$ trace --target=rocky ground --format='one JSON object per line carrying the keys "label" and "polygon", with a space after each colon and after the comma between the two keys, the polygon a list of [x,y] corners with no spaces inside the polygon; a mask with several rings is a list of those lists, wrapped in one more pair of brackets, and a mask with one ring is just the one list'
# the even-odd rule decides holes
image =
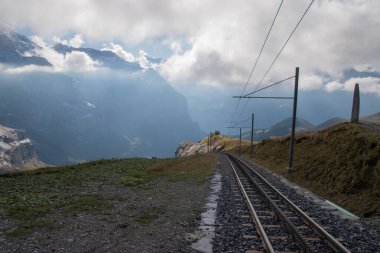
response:
{"label": "rocky ground", "polygon": [[30,139],[25,136],[25,132],[21,130],[11,128],[0,125],[0,174],[12,172],[22,171],[35,169],[46,165],[39,160],[34,149],[33,143]]}

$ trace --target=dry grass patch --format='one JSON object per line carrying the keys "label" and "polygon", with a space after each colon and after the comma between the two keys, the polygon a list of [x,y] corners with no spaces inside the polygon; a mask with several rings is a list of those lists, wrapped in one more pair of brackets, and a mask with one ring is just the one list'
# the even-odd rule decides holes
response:
{"label": "dry grass patch", "polygon": [[[316,133],[298,134],[295,149],[294,172],[286,173],[285,168],[287,167],[289,146],[289,137],[265,140],[255,146],[254,155],[254,161],[300,185],[338,204],[360,216],[380,216],[380,135],[376,130],[376,126],[370,126],[355,124],[344,123]],[[244,157],[248,158],[247,152]]]}
{"label": "dry grass patch", "polygon": [[166,162],[154,165],[150,167],[148,172],[151,177],[165,177],[171,180],[176,181],[183,181],[202,182],[206,180],[210,175],[211,177],[217,158],[217,154],[213,153],[209,153],[207,154],[197,155],[193,156],[174,159],[169,160]]}

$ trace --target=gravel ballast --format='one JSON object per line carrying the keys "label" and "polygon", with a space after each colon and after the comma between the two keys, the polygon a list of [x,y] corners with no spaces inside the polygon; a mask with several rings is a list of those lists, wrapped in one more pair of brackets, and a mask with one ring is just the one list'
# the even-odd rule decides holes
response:
{"label": "gravel ballast", "polygon": [[[255,164],[249,163],[252,166],[274,186],[282,193],[291,200],[318,223],[322,225],[325,229],[335,237],[340,239],[345,246],[353,252],[380,252],[380,237],[378,232],[379,224],[375,219],[362,219],[356,220],[351,217],[345,216],[341,214],[333,207],[327,204],[324,200],[308,191],[297,186]],[[249,242],[242,240],[244,233],[241,227],[241,216],[238,211],[242,204],[241,195],[235,188],[236,181],[231,171],[230,165],[223,154],[219,158],[223,184],[218,204],[216,222],[217,226],[215,234],[214,248],[214,252],[223,252],[227,251],[238,252],[243,252],[248,249],[261,250],[259,244],[257,248],[253,245],[248,246]]]}

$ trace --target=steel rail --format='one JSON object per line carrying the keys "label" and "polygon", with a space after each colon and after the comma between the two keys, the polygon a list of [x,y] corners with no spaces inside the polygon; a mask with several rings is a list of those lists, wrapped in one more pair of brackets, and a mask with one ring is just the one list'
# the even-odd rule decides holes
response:
{"label": "steel rail", "polygon": [[[247,173],[247,171],[242,168],[241,167],[242,172],[247,176],[254,185],[258,191],[261,196],[263,197],[270,207],[276,214],[290,233],[293,238],[297,241],[303,250],[303,252],[311,253],[315,252],[308,246],[302,238],[302,235],[295,228],[292,224],[291,222],[281,210],[278,206],[259,184],[252,176]],[[234,158],[235,163],[240,167],[235,159]]]}
{"label": "steel rail", "polygon": [[237,181],[239,185],[239,188],[244,197],[250,213],[251,217],[253,221],[256,225],[257,231],[260,234],[263,244],[264,247],[268,253],[275,253],[275,252],[271,243],[266,233],[252,204],[247,193],[246,192],[243,185],[240,180],[238,175],[235,169],[233,164],[228,156],[226,156],[231,166],[236,177]]}
{"label": "steel rail", "polygon": [[227,156],[230,156],[233,160],[238,161],[244,165],[252,172],[269,188],[274,192],[299,215],[304,221],[306,223],[311,227],[317,231],[317,232],[327,243],[335,252],[351,253],[351,251],[349,250],[318,224],[291,201],[273,186],[263,177],[258,173],[249,165],[244,161],[237,157],[227,153]]}

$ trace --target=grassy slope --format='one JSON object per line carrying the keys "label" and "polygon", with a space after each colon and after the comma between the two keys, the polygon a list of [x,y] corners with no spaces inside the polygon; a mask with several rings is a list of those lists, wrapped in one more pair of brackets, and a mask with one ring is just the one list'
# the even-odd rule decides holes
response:
{"label": "grassy slope", "polygon": [[[319,132],[297,135],[295,151],[294,172],[286,173],[289,145],[289,138],[280,138],[265,140],[255,146],[254,161],[266,167],[296,183],[338,204],[356,214],[362,216],[380,216],[380,140],[379,127],[344,123]],[[245,154],[249,153],[248,146],[244,150]]]}
{"label": "grassy slope", "polygon": [[[232,150],[236,151],[237,149],[238,142],[239,140],[238,139],[234,139],[226,136],[219,135],[215,135],[211,137],[211,144],[214,148],[215,147],[219,146],[224,147],[224,150]],[[245,148],[250,146],[250,141],[244,140],[242,140],[242,147]],[[201,141],[206,144],[207,144],[207,138]]]}
{"label": "grassy slope", "polygon": [[119,196],[113,196],[104,189],[124,187],[135,187],[137,191],[150,186],[150,181],[162,178],[171,181],[202,182],[212,174],[216,159],[216,154],[208,154],[178,159],[145,159],[139,158],[114,160],[102,160],[74,166],[52,167],[17,174],[0,176],[0,219],[10,219],[18,224],[17,228],[7,232],[7,236],[15,237],[27,235],[39,229],[57,229],[59,226],[57,222],[44,219],[53,213],[63,216],[68,215],[74,215],[80,213],[101,213],[112,207],[112,201]]}

